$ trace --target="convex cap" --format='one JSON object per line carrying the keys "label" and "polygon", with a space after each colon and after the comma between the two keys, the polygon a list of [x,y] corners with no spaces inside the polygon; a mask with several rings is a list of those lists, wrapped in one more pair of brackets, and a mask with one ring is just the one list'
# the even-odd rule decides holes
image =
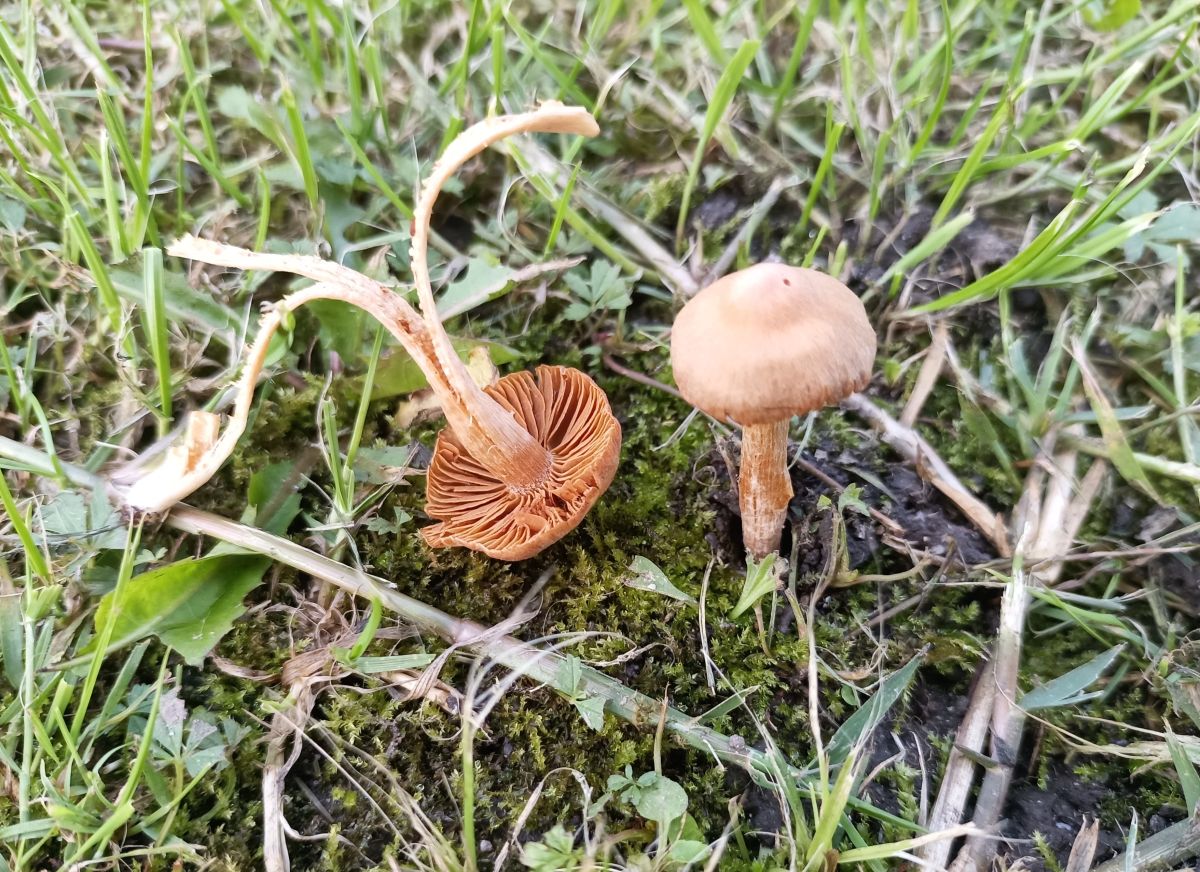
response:
{"label": "convex cap", "polygon": [[775,422],[831,404],[866,386],[870,379],[876,348],[876,338],[860,299],[842,283],[820,271],[765,262],[725,276],[699,292],[678,314],[671,335],[671,359],[676,382],[686,400],[714,417],[743,425]]}

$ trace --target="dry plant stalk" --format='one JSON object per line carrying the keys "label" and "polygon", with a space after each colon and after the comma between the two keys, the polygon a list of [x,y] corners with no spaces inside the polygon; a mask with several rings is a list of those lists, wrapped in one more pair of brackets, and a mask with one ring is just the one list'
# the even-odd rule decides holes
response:
{"label": "dry plant stalk", "polygon": [[899,418],[899,423],[910,428],[914,426],[922,409],[932,392],[940,375],[947,355],[948,335],[947,321],[937,321],[933,330],[931,343],[907,402]]}
{"label": "dry plant stalk", "polygon": [[[1012,577],[1004,592],[994,654],[982,679],[994,683],[990,724],[989,753],[995,764],[985,772],[976,802],[973,821],[983,832],[991,829],[1000,821],[1015,769],[1026,716],[1018,704],[1018,676],[1026,617],[1031,599],[1031,587],[1053,584],[1062,572],[1063,560],[1083,523],[1106,475],[1107,464],[1094,461],[1080,483],[1075,479],[1078,451],[1070,447],[1044,458],[1031,469],[1024,492],[1014,514],[1013,529],[1017,536]],[[975,836],[967,841],[951,867],[956,872],[980,871],[990,868],[996,852],[996,841]],[[1049,438],[1047,452],[1052,452],[1055,439]]]}
{"label": "dry plant stalk", "polygon": [[521,132],[599,133],[596,122],[586,110],[548,101],[533,112],[489,118],[466,130],[448,146],[424,186],[415,211],[411,255],[414,282],[419,295],[421,313],[388,287],[348,268],[315,257],[261,253],[187,236],[167,248],[170,254],[220,266],[286,272],[313,279],[317,284],[288,296],[264,315],[240,379],[234,411],[223,433],[217,438],[214,415],[189,418],[183,443],[170,449],[164,462],[137,481],[123,495],[128,507],[142,513],[162,513],[207,482],[232,452],[245,429],[253,394],[271,338],[289,312],[314,299],[332,299],[356,305],[378,319],[424,371],[450,426],[439,435],[429,474],[427,514],[441,522],[421,530],[432,547],[464,546],[507,561],[529,558],[573,529],[612,481],[619,458],[621,430],[601,389],[583,373],[566,367],[542,366],[534,374],[518,373],[481,388],[458,356],[439,319],[429,274],[427,251],[432,210],[443,184],[463,163],[500,139]]}

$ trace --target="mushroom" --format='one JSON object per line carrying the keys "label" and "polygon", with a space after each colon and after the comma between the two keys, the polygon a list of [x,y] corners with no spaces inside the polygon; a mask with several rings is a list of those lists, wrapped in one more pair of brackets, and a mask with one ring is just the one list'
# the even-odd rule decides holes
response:
{"label": "mushroom", "polygon": [[187,459],[186,475],[179,475],[183,458],[143,477],[125,492],[126,504],[139,512],[163,512],[207,481],[228,457],[245,428],[253,390],[264,361],[269,340],[289,312],[314,299],[338,299],[355,305],[377,317],[424,371],[450,426],[439,435],[429,472],[427,513],[440,522],[421,531],[432,547],[464,546],[507,561],[529,558],[572,530],[611,483],[619,458],[621,431],[602,390],[583,372],[560,366],[539,366],[535,374],[515,373],[484,389],[478,385],[456,353],[437,312],[428,269],[427,249],[431,211],[443,184],[458,167],[498,139],[521,132],[599,133],[596,121],[583,109],[547,100],[534,112],[489,118],[467,129],[449,145],[425,184],[414,213],[411,262],[421,310],[418,314],[400,294],[358,272],[316,257],[257,252],[187,236],[168,247],[170,254],[228,267],[289,272],[312,279],[316,284],[287,296],[266,313],[240,379],[234,413],[219,439],[211,432]]}
{"label": "mushroom", "polygon": [[739,501],[745,546],[756,561],[778,551],[787,508],[793,493],[787,467],[787,436],[791,418],[831,404],[866,386],[871,376],[877,340],[860,299],[841,282],[818,271],[765,262],[728,275],[701,290],[678,314],[671,332],[671,359],[676,382],[684,398],[714,418],[739,424],[743,431],[739,483]]}
{"label": "mushroom", "polygon": [[594,118],[583,109],[548,101],[530,114],[492,117],[470,127],[450,144],[425,183],[414,213],[411,262],[422,311],[449,394],[442,405],[450,427],[439,434],[428,473],[426,513],[441,522],[422,529],[422,536],[431,547],[464,546],[507,561],[531,557],[575,528],[613,479],[619,459],[621,429],[602,390],[584,372],[560,366],[540,366],[533,375],[523,372],[512,374],[483,390],[471,379],[440,323],[429,278],[427,258],[430,213],[443,185],[458,167],[494,142],[518,132],[540,131],[596,135],[599,131]]}

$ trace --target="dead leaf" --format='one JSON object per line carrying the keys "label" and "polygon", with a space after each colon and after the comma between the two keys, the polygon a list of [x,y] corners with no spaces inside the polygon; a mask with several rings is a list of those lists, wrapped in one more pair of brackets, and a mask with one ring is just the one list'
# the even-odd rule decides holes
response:
{"label": "dead leaf", "polygon": [[1099,829],[1098,819],[1093,820],[1089,826],[1085,815],[1080,829],[1074,841],[1064,872],[1087,872],[1091,867],[1097,849]]}

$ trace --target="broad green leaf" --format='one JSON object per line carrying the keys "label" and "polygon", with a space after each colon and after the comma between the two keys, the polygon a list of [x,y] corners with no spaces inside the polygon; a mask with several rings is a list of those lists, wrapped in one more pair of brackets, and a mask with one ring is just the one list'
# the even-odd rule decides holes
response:
{"label": "broad green leaf", "polygon": [[1179,776],[1181,786],[1185,799],[1185,804],[1188,817],[1194,817],[1197,811],[1197,807],[1200,802],[1200,776],[1182,744],[1178,740],[1173,732],[1168,727],[1167,736],[1167,741],[1173,763]]}
{"label": "broad green leaf", "polygon": [[444,320],[460,315],[482,304],[501,297],[511,288],[513,272],[511,268],[484,258],[476,257],[471,259],[464,274],[453,282],[442,294],[437,302],[438,315]]}
{"label": "broad green leaf", "polygon": [[218,114],[250,126],[269,139],[280,149],[284,149],[284,142],[281,128],[277,113],[269,110],[264,106],[261,100],[253,96],[241,85],[232,85],[220,89],[217,94],[215,103]]}
{"label": "broad green leaf", "polygon": [[628,307],[632,301],[630,290],[631,280],[614,264],[605,260],[593,260],[586,278],[582,269],[573,270],[565,274],[564,281],[577,299],[563,313],[567,320],[579,321],[598,311],[619,311]]}
{"label": "broad green leaf", "polygon": [[[419,445],[413,443],[359,447],[355,457],[355,471],[357,479],[372,484],[382,484],[395,483],[411,466],[414,457],[419,449]],[[399,523],[401,518],[410,519],[409,513],[398,510],[396,516]]]}
{"label": "broad green leaf", "polygon": [[912,681],[924,657],[916,656],[906,665],[883,680],[875,694],[845,721],[830,740],[826,748],[829,764],[834,767],[845,760],[853,748],[867,737],[875,729]]}
{"label": "broad green leaf", "polygon": [[1117,30],[1137,16],[1141,9],[1141,0],[1099,0],[1086,5],[1083,11],[1084,17],[1089,26],[1099,31],[1110,31]]}
{"label": "broad green leaf", "polygon": [[[225,334],[235,334],[241,329],[243,320],[240,314],[209,296],[193,290],[181,274],[168,271],[164,275],[163,291],[166,314],[170,321],[184,323]],[[140,261],[134,269],[119,268],[110,270],[110,277],[117,294],[128,301],[139,305],[145,300],[144,283]],[[272,351],[281,339],[276,337],[272,341]]]}
{"label": "broad green leaf", "polygon": [[659,567],[647,558],[643,556],[635,556],[628,570],[633,574],[624,579],[624,583],[628,586],[636,589],[654,592],[684,602],[695,605],[698,600],[676,587]]}
{"label": "broad green leaf", "polygon": [[[361,309],[349,303],[339,300],[315,300],[307,304],[307,309],[316,318],[318,325],[318,336],[322,349],[334,352],[345,361],[349,361],[353,365],[357,363],[363,355],[364,329],[368,324],[369,316]],[[370,328],[374,330],[374,320],[369,320]]]}
{"label": "broad green leaf", "polygon": [[[252,526],[276,535],[283,535],[299,512],[301,499],[297,490],[300,480],[292,481],[293,465],[291,461],[282,461],[269,465],[252,475],[247,492],[247,504],[240,519],[241,523]],[[221,541],[210,549],[207,556],[249,553],[235,545]]]}
{"label": "broad green leaf", "polygon": [[24,672],[24,650],[22,616],[22,593],[11,582],[6,571],[0,571],[0,666],[6,679],[14,690],[20,687]]}
{"label": "broad green leaf", "polygon": [[297,489],[300,483],[299,479],[293,479],[293,462],[281,461],[269,465],[252,475],[248,489],[248,502],[254,509],[253,524],[263,531],[278,535],[284,534],[299,511],[301,499]]}
{"label": "broad green leaf", "polygon": [[1095,683],[1125,648],[1123,644],[1111,648],[1072,670],[1040,687],[1030,691],[1020,699],[1019,705],[1027,711],[1065,706],[1085,701],[1097,694],[1083,694],[1086,688]]}
{"label": "broad green leaf", "polygon": [[730,615],[734,620],[746,611],[754,607],[764,596],[775,591],[780,583],[785,565],[784,561],[776,555],[772,554],[757,562],[748,558],[745,580],[738,600]]}
{"label": "broad green leaf", "polygon": [[572,697],[576,694],[582,676],[582,663],[579,658],[568,654],[563,657],[556,675],[555,686],[559,691]]}
{"label": "broad green leaf", "polygon": [[636,810],[641,817],[664,825],[679,818],[686,812],[688,804],[688,796],[682,787],[673,780],[654,773],[645,773],[639,780],[637,786],[637,795],[634,802]]}
{"label": "broad green leaf", "polygon": [[574,701],[574,705],[587,725],[598,732],[603,730],[605,714],[605,704],[603,699],[598,697],[584,697]]}
{"label": "broad green leaf", "polygon": [[88,539],[86,544],[98,549],[120,550],[125,546],[126,534],[119,517],[103,493],[98,491],[87,494],[71,491],[62,491],[57,494],[42,507],[40,517],[44,533],[74,539]]}
{"label": "broad green leaf", "polygon": [[394,520],[390,521],[380,515],[373,516],[365,523],[365,528],[370,532],[382,535],[397,535],[412,519],[412,515],[398,507],[393,507]]}
{"label": "broad green leaf", "polygon": [[[386,352],[381,357],[376,374],[372,399],[377,400],[412,393],[428,386],[428,380],[418,365],[402,349],[396,348]],[[493,363],[498,366],[520,359],[522,355],[516,349],[499,343],[463,338],[452,338],[452,343],[460,358],[465,362],[471,349],[481,345],[487,347]]]}
{"label": "broad green leaf", "polygon": [[23,229],[27,215],[26,207],[20,202],[4,196],[0,196],[0,225],[11,233],[15,233]]}
{"label": "broad green leaf", "polygon": [[520,861],[523,866],[536,872],[558,872],[562,870],[578,868],[582,853],[573,847],[573,836],[560,825],[556,825],[538,841],[527,843],[521,847]]}
{"label": "broad green leaf", "polygon": [[187,558],[133,577],[119,590],[114,590],[102,598],[95,616],[96,627],[103,627],[108,620],[114,621],[108,653],[151,635],[155,635],[182,654],[189,665],[197,665],[245,610],[242,601],[245,595],[260,583],[269,561],[260,557],[237,554],[223,554],[201,558]]}
{"label": "broad green leaf", "polygon": [[671,860],[684,864],[695,864],[707,858],[711,852],[710,847],[704,842],[692,840],[681,840],[672,844],[668,853]]}

